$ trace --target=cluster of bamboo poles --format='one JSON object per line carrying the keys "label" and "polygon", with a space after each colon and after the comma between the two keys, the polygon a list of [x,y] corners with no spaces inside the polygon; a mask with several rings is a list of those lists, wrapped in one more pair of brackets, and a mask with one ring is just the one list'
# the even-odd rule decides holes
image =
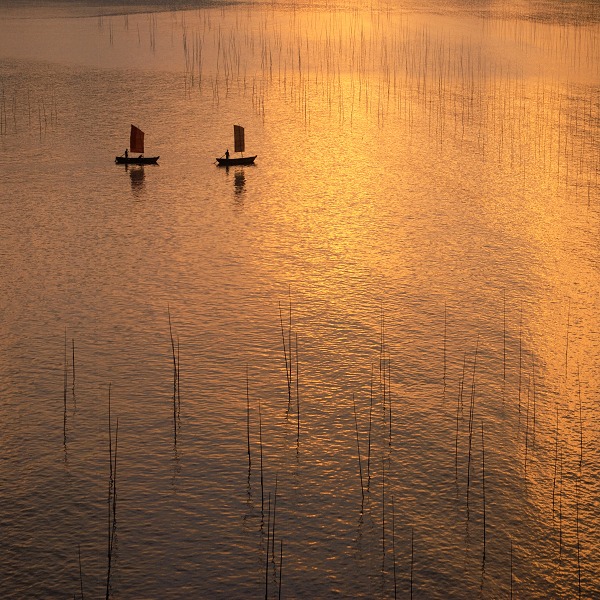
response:
{"label": "cluster of bamboo poles", "polygon": [[[351,397],[361,498],[358,512],[361,523],[367,506],[372,516],[373,502],[372,493],[374,416],[377,403],[381,404],[379,434],[386,442],[382,447],[379,494],[381,499],[380,507],[382,574],[391,572],[394,598],[398,596],[400,588],[398,577],[396,493],[389,482],[396,446],[393,425],[396,400],[392,395],[392,360],[388,340],[386,316],[382,307],[380,318],[378,401],[375,392],[375,365],[371,364],[366,441],[366,466],[361,449],[361,432],[355,396]],[[464,353],[456,400],[456,426],[454,450],[455,476],[458,500],[460,473],[459,449],[461,417],[467,412],[466,488],[465,497],[467,527],[471,517],[474,464],[473,457],[476,438],[480,440],[480,504],[482,587],[488,548],[488,510],[486,485],[490,479],[494,484],[494,473],[486,473],[486,429],[477,384],[481,344],[479,334],[468,365],[468,352]],[[585,472],[583,404],[580,369],[577,364],[578,467],[574,479],[574,498],[567,499],[565,490],[564,455],[565,448],[561,429],[560,406],[556,402],[553,442],[552,518],[558,531],[558,562],[562,561],[565,548],[564,502],[568,500],[573,504],[578,597],[584,597],[586,581],[583,577],[580,501]],[[536,364],[535,356],[530,352],[530,382],[523,386],[524,357],[523,308],[519,310],[518,344],[512,358],[508,346],[506,294],[502,293],[502,374],[503,404],[506,400],[507,361],[511,358],[518,366],[518,372],[513,375],[515,386],[515,416],[523,445],[523,480],[526,484],[533,475],[531,464],[539,448],[535,445],[536,431]],[[258,420],[258,442],[261,496],[261,545],[264,549],[264,584],[265,598],[272,596],[274,586],[281,599],[283,580],[283,538],[276,528],[277,507],[280,494],[277,474],[274,480],[274,491],[266,491],[263,452],[263,416],[260,400],[257,404]],[[301,439],[300,400],[300,371],[298,353],[298,335],[293,318],[291,291],[287,318],[279,302],[279,314],[287,391],[287,415],[296,410],[296,439],[299,450]],[[109,466],[107,501],[107,553],[106,598],[111,596],[111,578],[116,537],[118,421],[113,435],[111,408],[111,383],[108,389],[108,444]],[[177,441],[177,420],[179,416],[179,340],[175,344],[170,311],[168,307],[169,336],[173,368],[174,441]],[[64,366],[65,442],[66,446],[66,411],[68,391],[68,362],[71,354],[73,398],[75,394],[75,341],[71,339],[70,349],[65,329],[64,342]],[[249,487],[252,465],[250,376],[246,366],[246,425]],[[448,305],[444,305],[442,352],[442,397],[447,400]],[[405,592],[412,597],[419,584],[415,570],[415,527],[410,525],[410,581],[405,581]],[[508,531],[510,542],[510,578],[508,585],[512,597],[515,585],[514,572],[515,551],[513,537]],[[568,373],[571,308],[569,303],[565,331],[565,374]],[[78,548],[81,596],[84,588],[81,552]]]}
{"label": "cluster of bamboo poles", "polygon": [[47,132],[48,128],[58,125],[58,101],[55,90],[51,87],[49,99],[44,93],[34,98],[30,88],[15,87],[9,99],[6,87],[3,86],[0,97],[0,135],[17,134],[23,129],[37,128],[40,136]]}
{"label": "cluster of bamboo poles", "polygon": [[[563,180],[568,188],[589,196],[598,188],[599,157],[593,149],[598,147],[598,101],[592,87],[540,76],[534,86],[519,63],[487,55],[483,42],[464,37],[459,39],[412,22],[404,16],[397,16],[397,26],[391,28],[380,12],[370,13],[368,29],[363,14],[329,14],[326,19],[305,16],[265,13],[261,20],[249,15],[247,19],[233,18],[214,28],[206,17],[194,31],[187,21],[182,27],[186,91],[207,83],[217,104],[222,91],[227,97],[232,89],[251,94],[253,106],[264,119],[268,97],[273,94],[289,99],[308,123],[314,107],[326,105],[331,116],[336,113],[341,125],[353,123],[357,109],[374,116],[381,127],[393,116],[403,119],[409,136],[425,119],[430,135],[442,148],[451,135],[460,142],[473,137],[481,153],[524,170],[535,159],[536,169]],[[597,69],[588,54],[595,41],[576,34],[577,45],[569,36],[578,30],[573,26],[565,36],[558,30],[554,47],[545,47],[545,52],[572,61],[579,44],[587,49],[586,60],[576,68],[587,74]],[[520,24],[515,31],[486,19],[484,31],[491,35],[501,35],[509,42],[516,38],[525,54],[540,43],[534,26],[529,36]]]}
{"label": "cluster of bamboo poles", "polygon": [[[478,521],[481,525],[481,545],[482,587],[488,550],[488,503],[486,489],[489,476],[486,472],[486,427],[481,408],[477,408],[477,377],[480,340],[478,335],[471,359],[470,372],[467,376],[467,352],[464,353],[462,374],[459,378],[456,408],[455,475],[458,499],[459,479],[459,456],[460,424],[465,404],[467,408],[466,490],[465,495],[467,526],[472,519],[470,514],[474,467],[473,458],[476,439],[480,440],[479,494],[480,504]],[[386,525],[386,511],[391,506],[385,501],[389,492],[386,487],[386,465],[392,461],[393,419],[391,388],[392,384],[390,352],[386,340],[386,320],[382,309],[380,327],[379,386],[381,397],[382,419],[388,438],[389,450],[381,459],[381,541],[384,573],[389,541]],[[520,432],[523,409],[523,482],[527,482],[529,476],[528,467],[536,450],[536,430],[539,392],[536,382],[536,359],[532,352],[530,358],[530,380],[526,386],[522,385],[524,364],[522,308],[519,323],[518,361],[517,424]],[[371,375],[368,430],[367,435],[366,466],[361,451],[360,430],[355,397],[352,397],[352,404],[361,495],[361,516],[365,509],[365,500],[370,493],[372,466],[371,467],[373,412],[373,367]],[[556,419],[554,477],[552,496],[552,513],[557,522],[559,540],[558,561],[562,560],[563,534],[563,515],[562,504],[564,496],[562,451],[559,444],[559,413],[557,404]],[[584,463],[583,403],[581,397],[581,387],[578,375],[579,455],[579,471],[575,480],[575,528],[577,561],[578,597],[582,597],[580,519],[580,501],[581,469]],[[502,293],[502,387],[504,404],[506,391],[507,365],[509,358],[506,305],[506,294]],[[391,508],[392,516],[391,553],[394,593],[395,598],[398,592],[395,527],[394,496],[392,492]],[[443,358],[443,388],[445,397],[447,373],[446,359],[447,347],[448,310],[446,305],[444,309]],[[288,354],[289,345],[286,341],[280,304],[280,315],[286,372],[290,384],[290,365]],[[410,591],[412,597],[414,586],[414,528],[411,529]],[[514,559],[513,539],[510,539],[510,579],[508,584],[512,598],[514,583],[513,563]],[[522,406],[523,387],[527,388],[527,403]],[[291,329],[291,300],[288,336]],[[558,499],[555,509],[555,493]],[[466,403],[467,385],[469,390]],[[566,339],[568,344],[568,324]]]}

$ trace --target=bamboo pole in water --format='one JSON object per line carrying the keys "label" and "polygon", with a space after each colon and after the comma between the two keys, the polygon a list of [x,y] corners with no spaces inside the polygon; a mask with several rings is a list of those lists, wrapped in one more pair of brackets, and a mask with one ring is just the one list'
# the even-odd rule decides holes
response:
{"label": "bamboo pole in water", "polygon": [[297,425],[297,441],[299,444],[300,432],[300,405],[299,382],[299,362],[298,339],[298,335],[297,332],[295,336],[296,346],[296,391]]}
{"label": "bamboo pole in water", "polygon": [[525,458],[524,467],[525,475],[527,475],[527,470],[528,448],[529,426],[529,418],[530,396],[530,387],[528,382],[527,391],[527,398],[526,419],[525,442]]}
{"label": "bamboo pole in water", "polygon": [[560,479],[559,482],[559,561],[563,560],[562,559],[562,498],[563,476],[563,467],[562,452],[562,448],[560,449],[559,470]]}
{"label": "bamboo pole in water", "polygon": [[389,419],[389,443],[390,449],[392,444],[392,408],[391,385],[391,359],[388,353],[388,364],[387,368],[388,382],[388,397]]}
{"label": "bamboo pole in water", "polygon": [[258,404],[259,416],[259,438],[260,460],[260,470],[261,492],[261,512],[264,516],[264,483],[263,460],[263,456],[262,433],[262,421],[260,400]]}
{"label": "bamboo pole in water", "polygon": [[532,447],[535,451],[535,444],[536,422],[536,390],[535,367],[535,356],[532,352],[532,384],[533,406],[533,421],[532,426],[533,424],[532,435]]}
{"label": "bamboo pole in water", "polygon": [[268,598],[268,589],[269,559],[270,533],[271,504],[271,495],[269,491],[268,500],[268,514],[267,537],[266,549],[265,570],[265,600],[269,599]]}
{"label": "bamboo pole in water", "polygon": [[361,456],[360,451],[359,436],[355,400],[353,394],[353,404],[355,425],[356,435],[357,451],[358,455],[359,469],[361,489],[362,501],[364,504],[364,488],[363,477]]}
{"label": "bamboo pole in water", "polygon": [[482,489],[483,511],[483,559],[485,562],[486,552],[486,504],[485,481],[485,454],[484,431],[484,426],[482,420],[481,425],[482,456]]}
{"label": "bamboo pole in water", "polygon": [[291,403],[291,360],[288,360],[288,354],[286,341],[284,329],[282,311],[281,306],[281,302],[279,302],[279,306],[280,320],[282,339],[283,345],[285,366],[286,370],[286,375],[288,390],[288,410]]}
{"label": "bamboo pole in water", "polygon": [[580,375],[579,365],[578,363],[577,370],[578,389],[579,411],[580,439],[580,447],[579,468],[580,474],[582,469],[583,459],[583,429],[582,406],[581,384]]}
{"label": "bamboo pole in water", "polygon": [[555,448],[554,471],[553,480],[552,503],[552,512],[553,520],[555,517],[555,498],[556,484],[558,464],[558,457],[559,435],[559,407],[557,402],[556,407],[556,421],[555,444]]}
{"label": "bamboo pole in water", "polygon": [[[114,545],[114,539],[116,528],[116,509],[117,497],[116,484],[118,437],[118,420],[117,418],[115,437],[114,457],[110,461],[110,471],[111,475],[109,484],[111,489],[109,491],[108,505],[109,523],[107,568],[106,589],[106,600],[109,600],[110,594],[110,584],[112,565],[112,560]],[[112,447],[109,443],[109,452],[112,457]],[[109,427],[109,433],[111,439],[112,434]]]}
{"label": "bamboo pole in water", "polygon": [[372,420],[373,404],[373,364],[371,364],[370,396],[369,420],[368,435],[367,462],[367,489],[369,489],[370,483],[370,467],[371,445]]}
{"label": "bamboo pole in water", "polygon": [[503,288],[503,382],[505,385],[506,379],[506,292]]}
{"label": "bamboo pole in water", "polygon": [[513,596],[513,543],[511,539],[510,548],[510,599],[512,600]]}
{"label": "bamboo pole in water", "polygon": [[177,335],[177,356],[176,375],[177,397],[177,415],[179,421],[180,419],[180,378],[180,348],[179,335]]}
{"label": "bamboo pole in water", "polygon": [[[459,390],[458,395],[456,398],[456,434],[454,440],[454,478],[456,482],[456,488],[458,494],[458,433],[459,427],[460,409],[461,383],[459,380]],[[465,357],[466,359],[466,352]]]}
{"label": "bamboo pole in water", "polygon": [[72,339],[72,393],[74,399],[75,397],[75,345],[73,337]]}
{"label": "bamboo pole in water", "polygon": [[414,526],[411,529],[411,551],[410,574],[410,596],[411,600],[412,600],[413,596],[413,583],[414,561]]}
{"label": "bamboo pole in water", "polygon": [[68,372],[67,349],[67,332],[65,327],[64,338],[64,371],[63,376],[64,380],[63,403],[63,443],[66,447],[67,439],[67,386]]}
{"label": "bamboo pole in water", "polygon": [[282,575],[283,553],[283,540],[280,540],[280,550],[279,571],[279,580],[278,595],[278,599],[281,600],[282,584]]}
{"label": "bamboo pole in water", "polygon": [[78,556],[79,572],[80,588],[81,596],[81,600],[85,600],[84,599],[83,576],[81,560],[81,551],[79,543],[78,546]]}
{"label": "bamboo pole in water", "polygon": [[569,297],[568,308],[567,320],[566,333],[565,356],[565,377],[567,376],[568,370],[568,361],[569,339],[570,318],[571,302]]}
{"label": "bamboo pole in water", "polygon": [[577,560],[578,582],[578,598],[581,598],[581,571],[580,548],[580,540],[579,517],[579,486],[580,480],[579,476],[576,476],[575,484],[576,486],[575,492],[576,500],[576,542]]}
{"label": "bamboo pole in water", "polygon": [[470,475],[471,457],[474,413],[475,397],[475,379],[479,339],[479,335],[477,338],[473,367],[472,385],[470,405],[469,426],[468,462],[467,469],[467,508],[469,505]]}
{"label": "bamboo pole in water", "polygon": [[393,494],[391,499],[392,521],[392,550],[393,570],[394,592],[394,599],[398,598],[397,597],[397,587],[396,564],[395,541],[395,519],[394,498]]}
{"label": "bamboo pole in water", "polygon": [[518,385],[518,412],[520,417],[521,407],[521,394],[522,372],[522,328],[523,312],[522,301],[521,304],[520,314],[519,335],[519,362]]}
{"label": "bamboo pole in water", "polygon": [[251,469],[251,456],[250,433],[250,409],[249,386],[249,382],[248,365],[246,365],[246,385],[247,415],[247,443],[248,465],[249,473]]}
{"label": "bamboo pole in water", "polygon": [[174,443],[177,444],[177,404],[176,400],[177,396],[177,363],[174,340],[172,330],[171,318],[169,304],[168,306],[168,318],[170,338],[172,352],[173,368],[173,427]]}
{"label": "bamboo pole in water", "polygon": [[443,394],[445,398],[446,383],[447,365],[447,304],[445,301],[444,306],[444,324],[443,347]]}
{"label": "bamboo pole in water", "polygon": [[385,555],[386,551],[385,540],[386,542],[385,533],[385,457],[382,457],[382,574],[385,569]]}
{"label": "bamboo pole in water", "polygon": [[278,478],[276,473],[275,480],[275,487],[274,498],[273,509],[272,532],[272,560],[275,565],[275,524],[276,510],[277,500]]}

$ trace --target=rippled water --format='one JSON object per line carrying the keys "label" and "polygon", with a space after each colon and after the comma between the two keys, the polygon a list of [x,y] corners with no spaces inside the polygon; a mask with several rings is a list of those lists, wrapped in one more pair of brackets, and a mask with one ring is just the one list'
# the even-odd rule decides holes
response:
{"label": "rippled water", "polygon": [[[598,401],[600,280],[599,145],[600,16],[595,2],[525,3],[517,2],[236,4],[171,11],[154,4],[123,14],[122,6],[7,4],[0,22],[0,256],[2,327],[0,373],[1,591],[5,598],[106,597],[108,563],[110,459],[116,462],[117,501],[109,589],[112,598],[216,598],[279,597],[305,598],[364,597],[495,598],[600,598],[600,425]],[[130,122],[146,131],[146,155],[160,154],[159,166],[120,168],[113,160],[127,145]],[[244,124],[248,153],[259,155],[253,167],[219,169],[213,160],[233,145],[232,124]],[[180,384],[174,395],[173,347]]]}

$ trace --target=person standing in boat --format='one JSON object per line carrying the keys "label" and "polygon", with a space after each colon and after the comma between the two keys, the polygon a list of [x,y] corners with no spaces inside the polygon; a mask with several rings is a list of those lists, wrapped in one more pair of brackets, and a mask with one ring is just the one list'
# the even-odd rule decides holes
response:
{"label": "person standing in boat", "polygon": [[128,159],[128,149],[125,149],[124,153],[125,159]]}
{"label": "person standing in boat", "polygon": [[225,155],[226,161],[229,161],[229,158],[230,154],[228,149],[226,149]]}

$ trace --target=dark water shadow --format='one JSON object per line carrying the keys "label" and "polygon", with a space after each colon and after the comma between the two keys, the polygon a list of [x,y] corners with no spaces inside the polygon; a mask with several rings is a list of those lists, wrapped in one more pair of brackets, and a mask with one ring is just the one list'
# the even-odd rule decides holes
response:
{"label": "dark water shadow", "polygon": [[144,166],[140,165],[132,166],[126,165],[125,170],[129,172],[131,189],[133,195],[137,197],[141,197],[145,192],[145,170]]}

